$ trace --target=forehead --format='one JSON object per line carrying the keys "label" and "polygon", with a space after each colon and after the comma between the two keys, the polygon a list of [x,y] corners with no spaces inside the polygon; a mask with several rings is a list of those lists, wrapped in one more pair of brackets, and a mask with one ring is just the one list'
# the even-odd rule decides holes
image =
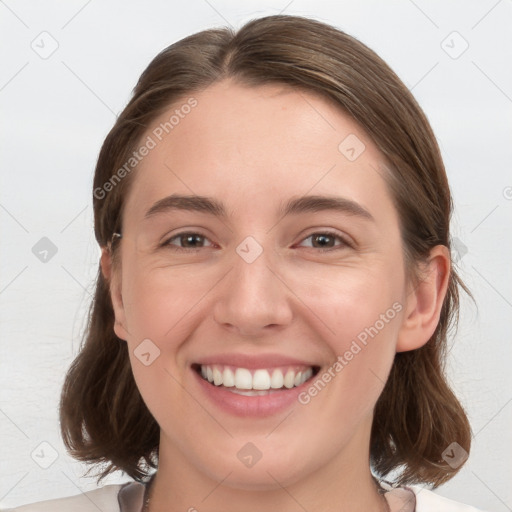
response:
{"label": "forehead", "polygon": [[[381,160],[381,154],[357,123],[332,102],[318,95],[278,84],[249,87],[225,79],[200,92],[184,96],[153,122],[143,139],[150,138],[155,145],[137,166],[130,196],[136,196],[131,205],[139,210],[174,192],[221,197],[237,206],[247,205],[249,201],[262,203],[276,195],[296,196],[305,194],[310,190],[316,194],[336,192],[336,188],[355,199],[365,203],[364,195],[385,193],[382,172],[377,169]],[[353,160],[343,153],[346,139],[361,153]]]}

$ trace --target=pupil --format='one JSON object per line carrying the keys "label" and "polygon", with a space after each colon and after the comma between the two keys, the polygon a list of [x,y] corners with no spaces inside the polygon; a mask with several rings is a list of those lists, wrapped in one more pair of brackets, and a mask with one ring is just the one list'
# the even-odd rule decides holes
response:
{"label": "pupil", "polygon": [[322,240],[325,241],[320,243],[320,244],[323,248],[324,247],[328,245],[330,245],[324,243],[327,238],[332,240],[332,237],[329,235],[317,235],[315,238],[315,240]]}
{"label": "pupil", "polygon": [[190,241],[192,244],[193,247],[194,245],[194,240],[197,241],[197,240],[202,238],[201,236],[197,235],[184,235],[182,238],[182,242],[185,241],[185,247]]}

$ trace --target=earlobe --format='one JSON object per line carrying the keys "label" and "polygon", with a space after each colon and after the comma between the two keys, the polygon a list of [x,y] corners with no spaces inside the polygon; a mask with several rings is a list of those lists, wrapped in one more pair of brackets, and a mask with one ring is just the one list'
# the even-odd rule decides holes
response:
{"label": "earlobe", "polygon": [[113,272],[112,263],[112,256],[108,247],[103,247],[100,262],[101,270],[104,278],[109,285],[109,290],[115,317],[114,330],[115,333],[120,339],[127,340],[128,334],[126,326],[126,321],[121,288],[120,276]]}
{"label": "earlobe", "polygon": [[450,262],[450,254],[448,248],[443,245],[438,245],[431,250],[429,258],[423,269],[419,282],[412,286],[408,293],[406,300],[406,306],[403,321],[398,336],[396,348],[397,352],[414,350],[426,344],[435,331],[439,322],[442,307],[448,287],[451,269]]}

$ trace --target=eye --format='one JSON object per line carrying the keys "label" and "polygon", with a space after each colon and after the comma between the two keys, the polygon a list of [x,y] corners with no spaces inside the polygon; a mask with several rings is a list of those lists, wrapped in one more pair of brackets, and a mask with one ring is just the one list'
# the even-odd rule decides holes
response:
{"label": "eye", "polygon": [[[311,234],[307,237],[302,240],[304,241],[309,239],[313,239],[310,247],[320,249],[321,251],[325,251],[342,249],[346,247],[351,247],[351,245],[345,238],[338,234],[334,232],[330,231],[323,231],[317,232]],[[337,239],[342,243],[337,246],[333,245]],[[315,244],[319,244],[316,247]]]}
{"label": "eye", "polygon": [[[168,248],[174,251],[181,252],[187,252],[196,251],[205,247],[202,243],[209,240],[206,236],[196,232],[181,232],[164,241],[160,246]],[[313,241],[309,247],[323,251],[337,250],[352,246],[343,236],[331,231],[314,232],[302,240],[304,241],[310,239]],[[334,245],[337,239],[340,243],[338,245]],[[181,245],[176,245],[175,240]],[[210,242],[212,248],[215,245]]]}
{"label": "eye", "polygon": [[[192,251],[197,250],[203,248],[199,245],[208,239],[207,237],[199,233],[195,232],[182,232],[173,236],[162,243],[162,247],[168,247],[173,250],[178,251]],[[182,245],[178,246],[173,243],[171,243],[176,240]]]}

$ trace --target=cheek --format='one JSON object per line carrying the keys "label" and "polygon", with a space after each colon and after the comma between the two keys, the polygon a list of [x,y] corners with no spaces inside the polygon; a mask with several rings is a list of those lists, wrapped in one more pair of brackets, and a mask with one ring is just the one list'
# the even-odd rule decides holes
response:
{"label": "cheek", "polygon": [[[293,330],[298,325],[306,324],[311,330],[311,341],[328,346],[333,357],[344,354],[356,339],[361,346],[370,340],[388,338],[392,330],[391,324],[398,324],[393,305],[401,295],[402,280],[394,268],[386,268],[385,262],[374,262],[368,265],[324,266],[312,264],[296,268],[290,266],[277,269],[288,286],[282,288],[281,296],[273,295],[273,300],[287,301],[293,312],[293,322],[287,327]],[[131,344],[137,344],[148,337],[167,350],[175,348],[173,340],[178,344],[191,334],[191,325],[211,316],[215,303],[219,300],[229,300],[230,290],[237,283],[221,283],[225,270],[213,266],[199,270],[197,265],[163,268],[143,269],[127,264],[123,287],[123,299]],[[363,352],[373,354],[382,343],[371,343],[371,349]]]}
{"label": "cheek", "polygon": [[172,377],[181,379],[182,375],[177,372],[183,370],[176,364],[180,346],[190,333],[191,328],[189,323],[194,311],[194,305],[198,303],[205,290],[191,285],[191,277],[182,271],[165,269],[146,269],[127,258],[123,261],[123,304],[128,334],[127,343],[134,377],[144,399],[153,414],[163,405],[158,403],[160,395],[153,392],[165,386],[166,401],[172,400],[178,390]]}
{"label": "cheek", "polygon": [[126,318],[132,343],[145,338],[154,339],[158,344],[165,339],[167,344],[172,342],[172,338],[176,337],[176,333],[180,331],[181,325],[188,314],[193,314],[194,309],[208,289],[208,280],[206,275],[201,278],[183,270],[159,268],[150,270],[139,270],[134,266],[132,271],[128,265],[126,271],[127,276],[126,284],[123,288],[123,298]]}
{"label": "cheek", "polygon": [[[312,263],[298,268],[291,265],[277,269],[288,286],[282,288],[281,295],[273,295],[273,300],[287,301],[293,310],[293,318],[288,330],[304,329],[308,336],[333,363],[340,357],[343,367],[331,381],[344,389],[371,390],[385,378],[394,353],[394,346],[400,320],[396,297],[400,297],[401,278],[397,271],[383,261],[371,261],[367,265],[323,266]],[[140,362],[133,358],[133,352],[144,339],[152,340],[162,352],[158,362],[163,369],[164,362],[171,372],[181,371],[180,348],[202,323],[211,319],[213,309],[220,298],[229,300],[229,291],[237,283],[221,282],[226,269],[213,266],[199,270],[197,265],[145,269],[130,263],[127,257],[123,286],[123,298],[129,335],[129,342],[134,372],[138,372],[141,379],[156,379],[156,373],[139,372]]]}
{"label": "cheek", "polygon": [[150,271],[131,271],[127,264],[126,270],[129,277],[128,286],[122,289],[129,335],[127,342],[129,349],[131,366],[137,386],[149,410],[160,425],[170,425],[180,417],[185,404],[181,383],[186,369],[180,362],[180,348],[191,332],[190,318],[193,318],[194,306],[199,300],[203,292],[195,287],[190,287],[190,279],[180,275],[178,271],[172,272],[168,270]]}
{"label": "cheek", "polygon": [[316,316],[319,324],[324,324],[325,339],[338,355],[349,349],[352,340],[357,340],[362,344],[380,334],[398,333],[397,328],[399,323],[398,314],[402,308],[402,277],[383,265],[375,265],[357,268],[330,269],[310,280],[306,286],[297,279],[293,285],[295,290],[302,289],[302,294],[306,299],[307,305]]}
{"label": "cheek", "polygon": [[393,281],[382,277],[385,273],[374,274],[369,271],[356,277],[355,272],[350,275],[347,271],[343,277],[335,282],[331,279],[329,287],[322,287],[320,281],[316,287],[310,287],[308,295],[308,306],[317,314],[316,331],[321,330],[323,337],[322,342],[329,347],[332,359],[330,363],[318,376],[302,397],[301,403],[310,404],[317,409],[315,415],[343,418],[344,422],[349,421],[346,411],[351,411],[349,415],[354,421],[371,411],[383,388],[394,358],[397,337],[402,319],[403,306],[401,302],[400,285],[400,275]]}

